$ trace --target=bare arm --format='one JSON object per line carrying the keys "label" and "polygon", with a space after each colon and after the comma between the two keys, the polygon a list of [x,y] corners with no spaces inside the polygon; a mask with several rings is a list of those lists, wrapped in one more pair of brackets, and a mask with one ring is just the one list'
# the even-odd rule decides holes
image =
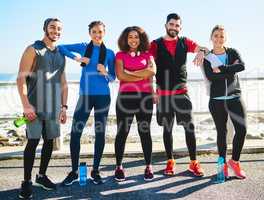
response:
{"label": "bare arm", "polygon": [[26,49],[24,52],[20,61],[19,70],[17,80],[17,86],[20,97],[22,103],[24,115],[31,121],[35,119],[37,117],[33,106],[30,103],[27,96],[28,92],[28,89],[26,83],[26,77],[30,75],[31,75],[34,63],[35,58],[36,56],[35,51],[33,47],[30,46],[26,48]]}
{"label": "bare arm", "polygon": [[121,81],[132,82],[134,82],[139,81],[144,79],[142,78],[136,77],[132,75],[127,74],[124,70],[123,63],[123,61],[119,59],[117,59],[115,65],[116,72],[117,78]]}
{"label": "bare arm", "polygon": [[66,76],[64,71],[61,77],[61,87],[62,91],[61,96],[61,105],[67,105],[68,93],[68,84],[66,80]]}
{"label": "bare arm", "polygon": [[[65,72],[64,71],[61,77],[61,105],[67,105],[68,91],[68,84],[67,84]],[[67,117],[66,112],[66,108],[64,107],[61,108],[60,118],[60,122],[64,124],[65,122],[66,124]]]}

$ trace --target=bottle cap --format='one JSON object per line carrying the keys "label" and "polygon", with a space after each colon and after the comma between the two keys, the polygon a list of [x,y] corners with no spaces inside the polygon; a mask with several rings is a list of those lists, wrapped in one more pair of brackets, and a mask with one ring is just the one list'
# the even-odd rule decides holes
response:
{"label": "bottle cap", "polygon": [[86,162],[80,162],[80,166],[86,166]]}

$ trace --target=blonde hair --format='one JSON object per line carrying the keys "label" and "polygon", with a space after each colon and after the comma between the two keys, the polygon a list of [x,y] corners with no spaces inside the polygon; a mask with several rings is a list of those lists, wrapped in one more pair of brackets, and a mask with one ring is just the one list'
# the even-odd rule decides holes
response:
{"label": "blonde hair", "polygon": [[225,31],[225,29],[223,25],[217,25],[212,29],[210,37],[211,38],[214,32],[218,30],[222,30]]}
{"label": "blonde hair", "polygon": [[220,24],[216,25],[215,25],[211,32],[210,39],[211,40],[214,33],[216,31],[221,30],[219,31],[224,31],[225,39],[225,46],[227,44],[227,40],[228,36],[224,26],[222,25],[218,25]]}

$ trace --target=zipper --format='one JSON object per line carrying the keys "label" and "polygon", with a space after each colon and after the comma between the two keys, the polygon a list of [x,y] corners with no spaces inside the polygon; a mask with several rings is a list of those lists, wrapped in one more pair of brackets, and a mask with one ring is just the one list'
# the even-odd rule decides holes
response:
{"label": "zipper", "polygon": [[227,77],[225,80],[226,89],[226,93],[225,96],[227,97],[228,96],[228,92],[227,81]]}
{"label": "zipper", "polygon": [[[228,82],[226,81],[228,81],[226,77],[225,79],[226,93],[225,95],[227,98],[228,94]],[[228,63],[228,55],[225,50],[226,56],[225,65],[229,64]]]}

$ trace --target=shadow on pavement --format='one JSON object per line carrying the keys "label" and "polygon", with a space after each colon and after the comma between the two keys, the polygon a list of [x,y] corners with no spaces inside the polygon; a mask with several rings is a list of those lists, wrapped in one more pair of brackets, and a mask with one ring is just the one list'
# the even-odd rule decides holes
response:
{"label": "shadow on pavement", "polygon": [[[187,196],[210,185],[214,184],[213,176],[210,176],[199,178],[194,177],[186,171],[181,172],[171,177],[164,176],[162,171],[155,171],[155,180],[146,183],[143,179],[143,172],[144,160],[136,160],[124,163],[124,167],[127,169],[135,167],[140,167],[140,171],[136,175],[130,176],[131,170],[127,173],[127,178],[125,182],[117,183],[112,176],[107,177],[105,183],[101,185],[95,185],[89,181],[86,186],[81,186],[77,183],[68,187],[64,187],[58,184],[58,187],[56,191],[46,191],[39,187],[35,186],[34,185],[33,192],[34,199],[61,199],[65,200],[74,199],[78,200],[85,199],[122,199],[131,200],[143,199],[145,200],[150,199],[152,200],[157,199],[161,200],[180,198]],[[19,192],[19,188],[4,191],[0,191],[0,199],[18,199],[17,196]],[[102,165],[101,168],[102,172],[110,171],[114,173],[115,165]],[[164,158],[153,158],[153,164],[155,170],[155,165],[159,165],[164,162]],[[174,187],[185,188],[175,191]],[[57,167],[61,167],[59,166],[50,166],[50,168]],[[68,167],[64,165],[63,167]],[[165,190],[169,191],[164,192]]]}
{"label": "shadow on pavement", "polygon": [[[82,199],[134,199],[132,200],[141,199],[172,199],[185,197],[214,183],[212,180],[212,177],[192,178],[181,180],[170,181],[166,183],[168,179],[173,179],[171,178],[163,177],[159,177],[150,182],[146,182],[142,180],[142,175],[129,177],[126,181],[124,181],[128,183],[119,184],[114,181],[113,177],[109,177],[108,181],[101,185],[95,185],[90,182],[85,186],[81,186],[77,183],[71,186],[67,187],[58,186],[57,191],[45,191],[39,187],[34,186],[33,191],[34,199],[64,199],[62,200],[75,199],[77,200]],[[11,189],[13,190],[1,191],[0,194],[0,199],[16,199],[19,191],[18,189]],[[175,193],[171,192],[162,193],[162,191],[175,187],[184,185],[192,183],[192,186],[187,187]],[[193,181],[194,182],[198,180],[205,180],[206,182],[193,185]]]}

